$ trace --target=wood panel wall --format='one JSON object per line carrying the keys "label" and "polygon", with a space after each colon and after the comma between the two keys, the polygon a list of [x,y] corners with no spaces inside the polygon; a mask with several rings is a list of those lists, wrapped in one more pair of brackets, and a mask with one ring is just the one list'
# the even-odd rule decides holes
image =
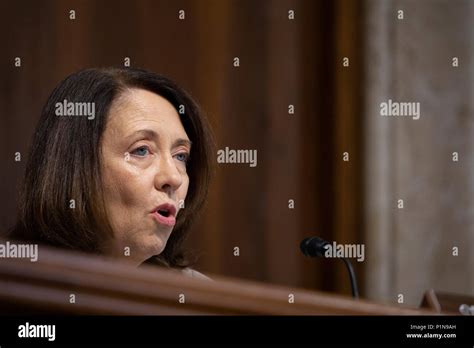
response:
{"label": "wood panel wall", "polygon": [[[258,149],[258,167],[225,164],[218,167],[206,210],[187,244],[200,255],[197,268],[204,272],[349,294],[349,282],[344,269],[334,260],[314,260],[303,257],[298,244],[306,236],[316,235],[348,243],[363,243],[361,213],[361,155],[359,145],[362,135],[360,123],[360,60],[357,56],[360,37],[360,3],[355,1],[320,1],[302,0],[252,1],[248,0],[154,1],[89,0],[48,1],[4,1],[0,5],[0,28],[2,49],[0,53],[0,136],[1,140],[0,227],[6,230],[15,220],[16,190],[24,171],[28,146],[42,106],[54,86],[67,75],[82,68],[123,64],[124,57],[131,57],[131,64],[166,75],[192,93],[210,117],[219,148]],[[351,68],[342,68],[342,56],[351,57]],[[350,163],[341,162],[343,151],[350,151]],[[22,68],[14,68],[14,57],[22,57]],[[186,10],[186,20],[178,20],[179,9]],[[22,155],[22,162],[14,162],[14,154],[18,150]],[[69,20],[69,9],[76,10],[76,20]],[[240,57],[240,68],[233,67],[233,57]],[[288,115],[288,104],[295,105],[295,115]],[[295,20],[288,20],[288,10],[295,10]],[[288,209],[289,198],[295,200],[295,209]],[[363,280],[363,267],[357,267],[359,278]],[[241,256],[234,256],[233,247],[239,247]]]}

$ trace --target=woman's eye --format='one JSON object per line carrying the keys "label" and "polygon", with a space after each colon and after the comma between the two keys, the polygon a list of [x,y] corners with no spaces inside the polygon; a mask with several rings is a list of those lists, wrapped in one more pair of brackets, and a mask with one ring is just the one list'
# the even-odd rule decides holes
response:
{"label": "woman's eye", "polygon": [[146,156],[148,153],[149,155],[149,151],[148,147],[144,146],[141,146],[131,152],[133,154],[142,157]]}
{"label": "woman's eye", "polygon": [[188,161],[189,157],[190,156],[186,153],[180,153],[176,155],[176,158],[180,161],[184,162],[185,164]]}

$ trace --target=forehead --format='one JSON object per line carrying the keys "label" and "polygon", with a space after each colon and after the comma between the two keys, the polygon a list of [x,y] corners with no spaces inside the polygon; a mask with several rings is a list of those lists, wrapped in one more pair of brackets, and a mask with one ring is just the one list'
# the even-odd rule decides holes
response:
{"label": "forehead", "polygon": [[123,134],[133,132],[141,129],[145,127],[152,128],[162,131],[168,131],[179,136],[185,136],[185,131],[178,114],[173,105],[167,100],[161,96],[152,92],[142,89],[133,88],[125,91],[112,103],[109,113],[109,118],[107,124],[107,128],[111,128]]}

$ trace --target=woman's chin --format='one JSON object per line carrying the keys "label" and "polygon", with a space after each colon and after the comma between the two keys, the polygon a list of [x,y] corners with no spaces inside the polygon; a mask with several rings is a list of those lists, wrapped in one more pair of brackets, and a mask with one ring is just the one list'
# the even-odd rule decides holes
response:
{"label": "woman's chin", "polygon": [[162,253],[166,246],[166,245],[168,238],[164,238],[160,236],[156,235],[154,235],[154,236],[147,240],[145,245],[144,246],[145,252],[147,255],[146,260],[150,257],[158,255]]}

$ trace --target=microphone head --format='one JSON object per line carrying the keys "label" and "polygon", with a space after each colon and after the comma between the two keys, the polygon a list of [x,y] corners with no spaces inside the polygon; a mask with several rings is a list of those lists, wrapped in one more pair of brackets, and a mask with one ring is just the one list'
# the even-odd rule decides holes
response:
{"label": "microphone head", "polygon": [[308,237],[304,239],[303,239],[301,243],[300,244],[300,248],[302,252],[305,256],[316,257],[325,257],[325,253],[326,249],[325,246],[329,244],[328,242],[318,237]]}

